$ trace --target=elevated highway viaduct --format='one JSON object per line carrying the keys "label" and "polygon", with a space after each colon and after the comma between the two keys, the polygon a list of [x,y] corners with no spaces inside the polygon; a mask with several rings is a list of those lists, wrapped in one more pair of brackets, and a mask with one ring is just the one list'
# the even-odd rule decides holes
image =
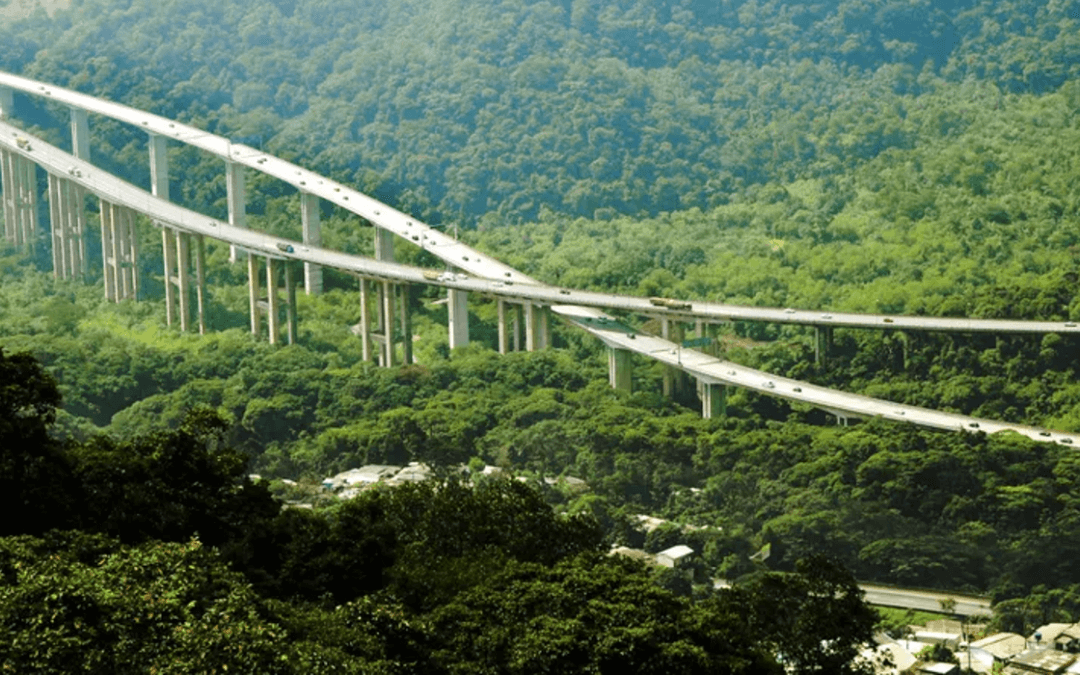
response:
{"label": "elevated highway viaduct", "polygon": [[[149,113],[0,72],[0,116],[10,117],[16,91],[47,98],[72,109],[72,153],[65,152],[8,124],[0,124],[0,159],[5,235],[12,244],[31,247],[38,241],[36,164],[47,172],[51,251],[55,275],[64,278],[85,276],[88,220],[82,206],[86,193],[98,197],[106,297],[115,301],[139,296],[134,230],[141,214],[162,229],[167,321],[185,330],[206,330],[203,302],[206,293],[203,243],[207,237],[230,244],[235,260],[248,266],[251,329],[259,334],[265,317],[272,343],[280,339],[279,317],[285,309],[287,340],[296,338],[294,265],[303,268],[303,290],[318,294],[322,289],[321,269],[328,267],[356,275],[360,280],[360,333],[366,359],[376,359],[385,365],[412,360],[406,284],[443,286],[448,293],[450,345],[468,343],[467,298],[470,293],[493,297],[499,306],[499,351],[522,346],[530,351],[550,344],[550,313],[595,336],[608,346],[611,385],[629,390],[631,354],[639,354],[697,378],[705,416],[723,414],[725,387],[736,386],[821,408],[841,419],[878,416],[934,428],[993,433],[1010,430],[1040,441],[1080,445],[1080,435],[929,410],[850,394],[756,371],[684,346],[677,332],[687,323],[762,321],[814,326],[826,342],[833,327],[998,333],[1080,333],[1073,322],[1033,322],[851,314],[637,297],[554,287],[540,282],[363,193],[261,151]],[[224,160],[230,217],[225,222],[181,207],[168,200],[168,165],[164,151],[169,138],[201,148]],[[104,115],[145,130],[148,136],[151,189],[136,188],[90,163],[88,113]],[[300,192],[303,237],[296,242],[247,229],[244,169],[256,170],[291,184]],[[322,248],[319,212],[321,200],[341,207],[375,226],[375,259]],[[423,270],[393,262],[393,235],[420,247],[446,263],[450,271]],[[620,323],[604,310],[616,310],[660,319],[662,336],[650,335]],[[279,299],[279,278],[284,275],[285,299]]]}

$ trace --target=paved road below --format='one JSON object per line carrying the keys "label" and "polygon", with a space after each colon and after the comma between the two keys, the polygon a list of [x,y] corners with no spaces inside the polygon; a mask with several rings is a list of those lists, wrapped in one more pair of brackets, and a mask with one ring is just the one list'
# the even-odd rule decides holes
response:
{"label": "paved road below", "polygon": [[947,593],[913,590],[873,585],[861,584],[867,603],[874,605],[937,612],[942,612],[941,601],[951,598],[956,603],[952,613],[960,616],[992,615],[989,599]]}

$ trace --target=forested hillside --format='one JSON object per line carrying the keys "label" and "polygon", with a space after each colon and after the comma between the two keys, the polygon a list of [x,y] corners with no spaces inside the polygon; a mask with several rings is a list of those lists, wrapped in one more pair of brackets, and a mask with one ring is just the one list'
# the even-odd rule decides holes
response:
{"label": "forested hillside", "polygon": [[[539,279],[564,286],[785,307],[957,316],[1080,320],[1080,2],[987,1],[667,2],[652,0],[529,2],[490,0],[248,2],[76,0],[69,11],[0,24],[0,68],[168,115],[274,153],[354,186],[462,237]],[[57,379],[65,402],[48,434],[59,443],[108,445],[183,430],[190,409],[208,405],[220,415],[220,436],[267,476],[316,478],[364,462],[492,463],[537,477],[568,474],[587,480],[587,494],[543,488],[558,511],[595,517],[605,543],[637,543],[652,550],[689,540],[711,574],[735,577],[755,571],[749,555],[770,543],[773,568],[789,570],[812,553],[829,553],[864,579],[990,592],[1001,601],[1000,625],[1022,630],[1043,621],[1080,619],[1078,451],[1014,438],[925,432],[875,421],[848,430],[824,426],[824,415],[743,392],[731,394],[727,420],[700,420],[691,386],[673,401],[661,398],[659,369],[639,363],[633,396],[609,390],[598,345],[559,327],[554,351],[498,357],[492,351],[491,309],[473,304],[473,346],[450,354],[443,329],[447,310],[415,290],[418,365],[384,371],[363,363],[349,328],[359,312],[353,280],[328,273],[326,296],[301,299],[301,344],[277,350],[246,335],[244,272],[227,264],[225,248],[210,249],[212,334],[186,337],[163,328],[157,232],[147,227],[141,257],[148,302],[109,306],[94,287],[53,282],[37,261],[6,252],[0,260],[0,348],[31,351]],[[763,369],[905,403],[1067,430],[1080,430],[1079,342],[1068,337],[952,336],[838,330],[829,363],[814,365],[810,335],[800,329],[747,324],[721,328],[725,356]],[[385,659],[413,658],[445,624],[482,615],[502,589],[575,580],[577,562],[518,560],[444,613],[426,612],[419,637],[393,621],[385,624],[399,650]],[[173,197],[217,217],[226,214],[221,161],[171,146]],[[95,161],[143,185],[148,175],[143,132],[93,118]],[[295,194],[264,178],[252,178],[248,210],[251,227],[297,238],[300,230]],[[370,229],[326,209],[324,241],[341,251],[371,252]],[[67,112],[19,95],[17,117],[63,146]],[[635,513],[659,514],[677,523],[644,537],[630,526]],[[133,552],[101,542],[88,545],[121,570]],[[314,631],[311,615],[283,617],[272,607],[259,616]],[[529,651],[484,637],[507,663]],[[205,555],[180,545],[153,553],[174,560]],[[279,583],[220,553],[257,584]],[[44,544],[22,542],[6,556],[14,561]],[[404,245],[401,260],[434,264]]]}

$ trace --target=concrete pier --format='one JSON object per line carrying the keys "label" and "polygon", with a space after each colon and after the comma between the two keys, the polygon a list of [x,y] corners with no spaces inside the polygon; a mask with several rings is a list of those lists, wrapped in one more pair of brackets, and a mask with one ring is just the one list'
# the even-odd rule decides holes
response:
{"label": "concrete pier", "polygon": [[380,285],[381,314],[380,318],[381,338],[382,346],[380,364],[384,367],[390,367],[394,365],[394,342],[393,338],[394,318],[394,285],[388,281],[383,281]]}
{"label": "concrete pier", "polygon": [[550,313],[547,307],[526,301],[523,305],[525,336],[525,350],[534,351],[551,346],[551,333],[549,317]]}
{"label": "concrete pier", "polygon": [[90,152],[90,136],[87,111],[79,108],[71,108],[71,117],[72,154],[79,159],[89,162],[91,157]]}
{"label": "concrete pier", "polygon": [[726,415],[727,388],[724,384],[700,382],[700,387],[703,418],[709,419],[722,417]]}
{"label": "concrete pier", "polygon": [[8,87],[0,87],[0,119],[12,118],[13,114],[14,105],[13,90]]}
{"label": "concrete pier", "polygon": [[48,194],[54,278],[61,279],[85,278],[88,271],[88,263],[86,249],[86,213],[84,209],[84,192],[82,188],[71,181],[61,177],[49,174],[48,179]]}
{"label": "concrete pier", "polygon": [[[247,228],[246,211],[246,194],[244,166],[230,161],[226,161],[226,180],[228,215],[229,224],[235,227]],[[236,262],[238,258],[238,253],[235,246],[230,246],[230,262]]]}
{"label": "concrete pier", "polygon": [[[283,302],[285,306],[286,334],[287,344],[295,344],[297,337],[297,327],[295,306],[296,298],[295,276],[293,270],[294,262],[271,256],[265,258],[266,282],[266,299],[260,298],[257,303],[258,313],[266,313],[268,329],[268,340],[270,344],[279,344],[281,340],[281,311]],[[284,302],[280,296],[279,278],[284,276],[285,294]],[[257,270],[257,266],[250,262],[257,258],[254,254],[249,253],[249,270]]]}
{"label": "concrete pier", "polygon": [[467,292],[458,290],[448,290],[448,317],[449,345],[451,349],[464,346],[469,343],[469,336]]}
{"label": "concrete pier", "polygon": [[630,350],[608,347],[608,353],[609,375],[609,382],[612,387],[617,390],[629,393],[632,389],[632,353]]}
{"label": "concrete pier", "polygon": [[279,320],[280,314],[277,279],[278,261],[272,257],[266,257],[266,282],[267,296],[266,309],[268,318],[269,344],[277,344],[280,332]]}
{"label": "concrete pier", "polygon": [[[300,192],[301,201],[302,239],[305,244],[315,247],[321,246],[321,227],[320,198],[312,193]],[[309,295],[318,295],[322,293],[323,287],[323,281],[322,268],[318,265],[304,262],[304,278],[305,292]]]}
{"label": "concrete pier", "polygon": [[827,365],[833,342],[833,331],[832,327],[826,326],[814,326],[815,338],[814,342],[815,348],[815,363],[821,366]]}
{"label": "concrete pier", "polygon": [[261,331],[261,310],[259,305],[261,293],[258,262],[255,255],[247,255],[247,263],[249,282],[249,303],[250,325],[252,334],[259,335]]}
{"label": "concrete pier", "polygon": [[369,280],[365,278],[359,278],[360,300],[360,319],[359,326],[362,349],[362,360],[369,363],[372,359],[371,312],[371,298],[370,293]]}
{"label": "concrete pier", "polygon": [[14,246],[33,251],[36,242],[38,229],[37,212],[37,178],[36,167],[34,163],[13,152],[2,150],[0,154],[0,181],[3,187],[3,207],[5,239]]}
{"label": "concrete pier", "polygon": [[413,352],[411,314],[409,310],[410,290],[410,284],[397,284],[399,304],[399,313],[403,364],[408,365],[414,362]]}
{"label": "concrete pier", "polygon": [[139,288],[138,259],[138,238],[135,224],[137,215],[127,208],[102,200],[100,204],[100,219],[103,265],[103,273],[106,299],[115,302],[127,299],[137,300]]}
{"label": "concrete pier", "polygon": [[507,320],[507,302],[503,299],[498,297],[497,304],[498,353],[505,354],[509,351],[509,334]]}

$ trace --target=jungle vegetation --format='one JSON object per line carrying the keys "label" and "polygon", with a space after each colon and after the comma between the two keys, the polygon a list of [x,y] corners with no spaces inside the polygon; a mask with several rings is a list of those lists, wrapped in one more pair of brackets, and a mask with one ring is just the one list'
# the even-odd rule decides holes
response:
{"label": "jungle vegetation", "polygon": [[[76,0],[67,11],[0,25],[0,68],[158,112],[269,151],[354,186],[460,236],[539,279],[564,286],[782,307],[955,316],[1079,320],[1080,3],[1018,0],[761,2],[436,0],[403,2],[312,0],[249,2]],[[1011,437],[944,434],[873,421],[851,428],[829,427],[821,413],[734,391],[727,420],[700,420],[691,385],[673,402],[658,396],[660,371],[639,363],[632,396],[608,390],[598,345],[559,329],[555,351],[499,357],[491,352],[491,308],[473,306],[473,346],[450,354],[440,327],[446,311],[415,290],[419,363],[388,371],[362,363],[350,326],[358,313],[354,282],[329,273],[324,297],[301,299],[301,344],[277,349],[245,336],[243,273],[220,248],[210,253],[212,335],[182,336],[163,328],[156,232],[147,227],[142,265],[148,301],[111,307],[94,287],[55,282],[44,272],[48,255],[0,257],[0,348],[32,353],[56,379],[64,401],[48,434],[57,443],[114,443],[182,431],[191,410],[208,405],[221,418],[220,437],[267,477],[315,477],[365,462],[492,463],[539,476],[575,475],[589,482],[586,495],[539,487],[560,512],[594,517],[606,543],[691,543],[711,573],[735,578],[755,571],[748,555],[771,543],[773,568],[790,572],[810,554],[829,554],[863,579],[993,593],[1001,626],[1021,630],[1046,621],[1080,619],[1076,542],[1080,540],[1076,450]],[[1080,430],[1077,340],[1068,338],[839,332],[827,366],[813,364],[810,335],[796,328],[741,324],[722,329],[725,356],[763,369],[890,400],[1066,430]],[[217,216],[226,214],[221,161],[170,145],[171,193],[180,203]],[[94,161],[140,185],[148,182],[144,134],[94,118]],[[249,225],[299,238],[298,202],[291,189],[251,175]],[[17,94],[20,123],[64,146],[68,111]],[[326,245],[355,253],[371,252],[370,229],[329,208],[323,213]],[[676,522],[642,540],[629,523],[644,511]],[[425,254],[402,245],[400,260],[433,265]],[[478,594],[461,617],[488,602]]]}

